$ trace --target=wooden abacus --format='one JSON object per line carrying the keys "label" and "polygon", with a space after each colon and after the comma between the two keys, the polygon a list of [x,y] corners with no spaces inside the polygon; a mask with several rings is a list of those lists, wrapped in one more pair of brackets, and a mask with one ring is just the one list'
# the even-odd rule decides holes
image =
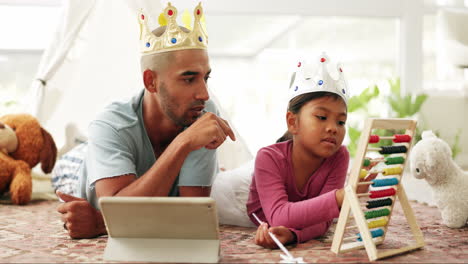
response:
{"label": "wooden abacus", "polygon": [[[365,247],[370,261],[372,261],[417,249],[425,245],[422,233],[418,225],[401,182],[404,168],[412,145],[411,141],[416,129],[416,121],[407,119],[368,119],[363,129],[349,179],[345,191],[345,195],[333,240],[331,250],[337,254],[358,249]],[[377,249],[377,245],[383,244],[388,230],[394,205],[398,198],[416,243],[401,248],[393,249]],[[386,165],[397,165],[397,167],[385,168],[379,171],[368,171],[362,168],[370,164],[370,160],[366,160],[365,157],[368,151],[378,151],[382,154],[393,154],[384,160]],[[371,135],[373,129],[396,130],[406,130],[405,134],[391,137],[381,138],[375,135]],[[377,188],[388,186],[393,187],[382,190],[374,190],[364,194],[355,193],[359,185],[370,185]],[[400,145],[390,146],[383,146],[379,148],[372,148],[367,145],[377,143],[381,139],[391,139]],[[376,179],[366,182],[359,181],[371,173],[382,173]],[[368,200],[364,210],[360,201],[361,197],[379,198],[387,197],[379,200]],[[359,233],[352,237],[344,237],[347,231],[358,228]],[[348,225],[350,217],[354,218],[355,225]],[[372,208],[382,208],[377,210],[363,211]]]}

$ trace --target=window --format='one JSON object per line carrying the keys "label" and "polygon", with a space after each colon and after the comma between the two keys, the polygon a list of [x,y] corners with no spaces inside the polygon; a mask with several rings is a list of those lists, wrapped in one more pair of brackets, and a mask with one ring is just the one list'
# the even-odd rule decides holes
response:
{"label": "window", "polygon": [[21,105],[19,105],[19,99],[24,97],[26,94],[36,73],[37,68],[40,61],[41,55],[41,51],[9,51],[7,52],[0,50],[0,108],[0,113],[15,112],[21,111]]}
{"label": "window", "polygon": [[[209,27],[211,60],[213,71],[210,87],[219,99],[241,135],[245,138],[251,151],[255,153],[261,147],[273,144],[286,130],[285,118],[287,103],[287,94],[290,75],[294,69],[299,57],[311,61],[315,60],[325,50],[335,64],[337,60],[342,62],[348,82],[351,88],[351,94],[358,94],[364,89],[376,83],[383,84],[388,79],[398,77],[399,49],[398,20],[394,18],[334,17],[298,16],[262,16],[260,22],[249,28],[250,21],[241,16],[211,16],[208,23],[220,26],[213,30]],[[231,21],[238,21],[236,28],[227,32],[217,30],[229,27]]]}
{"label": "window", "polygon": [[[210,86],[241,135],[246,139],[253,154],[261,147],[273,143],[285,130],[286,97],[290,74],[299,57],[311,60],[325,50],[334,61],[339,60],[343,63],[346,76],[351,88],[351,95],[357,94],[370,85],[378,84],[382,93],[388,92],[387,79],[401,77],[413,85],[407,85],[407,92],[419,91],[417,87],[423,85],[424,89],[447,88],[448,79],[439,79],[437,71],[436,18],[435,14],[440,7],[446,6],[466,8],[468,0],[378,0],[354,0],[350,1],[332,0],[297,0],[292,4],[279,1],[259,0],[253,1],[239,0],[235,1],[211,1],[206,6],[208,32],[210,36],[210,53],[213,72]],[[52,35],[59,17],[60,9],[57,5],[36,6],[20,5],[0,5],[0,30],[2,37],[0,44],[0,107],[5,107],[6,103],[24,96],[34,78],[42,52]],[[464,78],[463,72],[459,68],[449,77],[454,87],[463,82]],[[40,1],[24,0],[20,2],[36,3]],[[41,4],[55,0],[42,0]],[[10,0],[14,3],[20,0]]]}
{"label": "window", "polygon": [[[436,14],[431,12],[424,16],[423,47],[423,87],[425,91],[430,93],[439,91],[443,92],[448,90],[456,93],[463,92],[465,81],[468,81],[468,57],[464,68],[456,66],[448,59],[451,48],[447,46],[442,33],[442,28],[439,24],[438,18]],[[465,27],[468,32],[468,21],[466,25],[459,25]]]}
{"label": "window", "polygon": [[42,53],[51,39],[57,24],[61,9],[57,6],[38,6],[16,5],[0,5],[0,32],[2,33],[0,44],[0,111],[3,115],[4,113],[21,111],[21,107],[18,103],[19,99],[23,98],[26,94],[35,76]]}

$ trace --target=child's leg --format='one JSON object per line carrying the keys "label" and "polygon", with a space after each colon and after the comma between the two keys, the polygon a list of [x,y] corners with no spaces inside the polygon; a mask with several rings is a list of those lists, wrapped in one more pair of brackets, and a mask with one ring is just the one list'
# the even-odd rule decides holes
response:
{"label": "child's leg", "polygon": [[87,150],[87,143],[82,143],[71,150],[67,153],[62,156],[57,162],[52,172],[52,180],[51,178],[52,185],[55,191],[59,191],[63,193],[75,196],[78,194],[79,182],[78,173],[84,159],[84,156]]}

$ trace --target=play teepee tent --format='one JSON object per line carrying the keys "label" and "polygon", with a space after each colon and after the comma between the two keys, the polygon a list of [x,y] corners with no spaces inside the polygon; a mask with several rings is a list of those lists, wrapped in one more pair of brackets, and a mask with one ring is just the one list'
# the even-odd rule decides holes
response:
{"label": "play teepee tent", "polygon": [[[111,101],[129,98],[143,88],[142,84],[139,63],[138,26],[135,12],[142,8],[153,19],[149,26],[156,27],[156,20],[162,9],[160,1],[130,0],[63,0],[63,17],[57,29],[55,37],[43,56],[37,75],[30,92],[30,110],[52,134],[62,152],[72,147],[76,139],[85,138],[88,124],[103,107]],[[219,154],[220,163],[227,169],[235,168],[253,157],[240,137],[238,141],[233,143],[228,140],[220,149]],[[216,102],[222,113],[224,112],[212,93],[211,97]]]}

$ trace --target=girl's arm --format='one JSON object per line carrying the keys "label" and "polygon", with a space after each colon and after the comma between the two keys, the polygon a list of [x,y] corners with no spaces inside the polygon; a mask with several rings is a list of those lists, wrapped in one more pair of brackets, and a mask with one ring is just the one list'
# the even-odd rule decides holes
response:
{"label": "girl's arm", "polygon": [[325,234],[332,222],[332,221],[326,222],[314,225],[301,230],[292,229],[281,226],[269,227],[265,222],[257,228],[255,239],[255,243],[266,248],[274,249],[278,247],[274,241],[269,237],[268,231],[272,232],[283,245],[287,245],[293,243],[302,243]]}
{"label": "girl's arm", "polygon": [[296,234],[297,243],[302,243],[321,236],[325,234],[331,225],[333,220],[330,220],[330,221],[319,223],[305,228],[300,230],[294,229],[289,229]]}
{"label": "girl's arm", "polygon": [[343,147],[338,150],[335,164],[332,164],[333,172],[329,175],[326,183],[322,189],[319,196],[306,200],[298,202],[289,202],[286,187],[286,180],[287,168],[276,158],[273,152],[266,150],[261,150],[257,155],[255,169],[256,185],[262,208],[266,218],[271,226],[284,226],[294,229],[299,230],[311,227],[308,232],[320,235],[324,233],[327,229],[331,220],[339,215],[339,208],[337,203],[335,194],[336,190],[343,187],[349,161],[349,155],[346,149]]}

